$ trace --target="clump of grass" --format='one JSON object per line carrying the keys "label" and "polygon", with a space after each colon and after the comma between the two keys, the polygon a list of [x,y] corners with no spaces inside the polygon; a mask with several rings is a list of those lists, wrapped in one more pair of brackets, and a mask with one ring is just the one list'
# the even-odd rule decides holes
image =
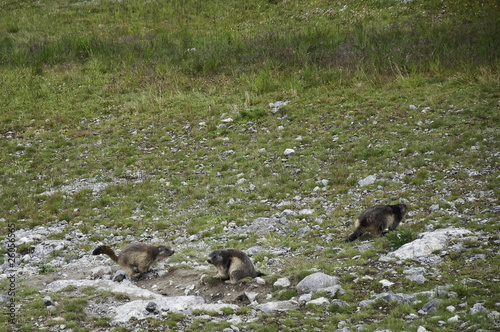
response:
{"label": "clump of grass", "polygon": [[400,230],[394,231],[387,233],[386,237],[390,244],[392,249],[395,250],[399,248],[405,244],[411,242],[416,239],[416,235],[414,233],[411,229],[404,229]]}

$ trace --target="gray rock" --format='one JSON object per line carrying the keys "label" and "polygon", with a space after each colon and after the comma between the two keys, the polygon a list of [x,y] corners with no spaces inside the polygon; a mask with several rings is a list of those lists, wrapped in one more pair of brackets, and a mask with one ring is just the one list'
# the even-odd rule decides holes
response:
{"label": "gray rock", "polygon": [[417,284],[422,284],[426,282],[427,280],[423,275],[417,274],[412,275],[406,276],[406,280],[407,279],[414,282],[419,283]]}
{"label": "gray rock", "polygon": [[255,255],[266,251],[266,249],[261,246],[254,246],[242,251],[244,251],[248,256],[253,256]]}
{"label": "gray rock", "polygon": [[288,209],[285,209],[285,211],[284,209],[280,215],[282,217],[290,216],[294,216],[298,214],[292,210]]}
{"label": "gray rock", "polygon": [[359,308],[360,307],[364,307],[372,304],[375,303],[375,300],[371,300],[367,299],[369,300],[363,300],[358,303]]}
{"label": "gray rock", "polygon": [[91,270],[91,278],[95,279],[99,278],[103,278],[104,275],[110,275],[112,272],[112,270],[110,266],[100,266]]}
{"label": "gray rock", "polygon": [[307,227],[299,228],[297,231],[297,235],[302,236],[303,236],[312,230],[311,229],[309,226],[305,226]]}
{"label": "gray rock", "polygon": [[153,313],[158,311],[156,303],[151,301],[152,302],[148,302],[146,306],[146,311],[151,312],[149,313]]}
{"label": "gray rock", "polygon": [[285,149],[284,154],[286,157],[295,155],[295,150],[288,148],[289,149]]}
{"label": "gray rock", "polygon": [[324,305],[325,306],[330,304],[330,302],[327,298],[323,297],[321,297],[307,302],[306,304],[320,305]]}
{"label": "gray rock", "polygon": [[350,328],[345,326],[346,327],[339,328],[341,329],[336,329],[335,332],[350,332],[351,330]]}
{"label": "gray rock", "polygon": [[304,216],[310,215],[314,214],[314,210],[312,209],[303,209],[299,211],[299,215]]}
{"label": "gray rock", "polygon": [[275,287],[281,287],[285,288],[290,286],[290,284],[291,284],[289,279],[285,277],[281,278],[280,278],[272,285]]}
{"label": "gray rock", "polygon": [[442,300],[437,298],[435,298],[425,304],[424,305],[422,308],[423,311],[427,313],[432,313],[437,310],[438,305],[442,302]]}
{"label": "gray rock", "polygon": [[429,332],[425,327],[421,326],[419,326],[417,330],[417,332]]}
{"label": "gray rock", "polygon": [[9,296],[4,294],[0,294],[0,303],[6,303],[8,301],[9,297]]}
{"label": "gray rock", "polygon": [[[218,312],[223,308],[230,308],[236,311],[239,307],[237,305],[220,303],[214,304],[209,304],[205,303],[203,298],[199,296],[180,296],[164,297],[159,294],[155,301],[158,311],[166,311],[186,314],[190,314],[195,310]],[[139,320],[146,319],[150,313],[145,309],[151,301],[149,300],[136,300],[117,307],[115,310],[117,314],[113,318],[113,323],[124,323],[128,321],[133,317]]]}
{"label": "gray rock", "polygon": [[54,303],[54,302],[50,296],[45,296],[43,299],[43,301],[44,305],[48,307],[49,306],[53,305]]}
{"label": "gray rock", "polygon": [[473,315],[482,312],[488,312],[488,311],[481,303],[477,303],[470,309],[469,314]]}
{"label": "gray rock", "polygon": [[317,293],[318,292],[324,292],[327,297],[332,298],[336,297],[337,293],[341,295],[345,294],[345,290],[339,285],[335,285],[329,287],[318,289]]}
{"label": "gray rock", "polygon": [[418,239],[404,245],[389,255],[396,257],[402,260],[407,259],[413,259],[417,260],[423,257],[431,255],[435,251],[443,250],[447,247],[447,243],[452,239],[456,239],[472,233],[470,231],[463,228],[448,227],[450,228],[440,229],[431,232],[427,232],[420,234]]}
{"label": "gray rock", "polygon": [[308,294],[304,294],[300,295],[299,300],[298,300],[300,304],[304,304],[312,299],[312,294],[310,293],[306,293]]}
{"label": "gray rock", "polygon": [[386,302],[396,302],[402,304],[409,304],[413,303],[416,299],[416,296],[411,294],[397,293],[392,292],[392,291],[382,293],[372,296],[376,299],[381,299]]}
{"label": "gray rock", "polygon": [[331,302],[332,305],[335,305],[339,307],[339,308],[343,308],[349,306],[348,303],[342,300],[338,299],[333,299]]}
{"label": "gray rock", "polygon": [[274,113],[278,112],[279,109],[289,104],[291,102],[289,101],[277,101],[273,103],[269,103],[269,107],[271,108],[271,112]]}
{"label": "gray rock", "polygon": [[362,187],[363,186],[369,185],[374,183],[377,180],[377,176],[375,175],[370,175],[365,178],[359,181],[358,180],[358,185]]}
{"label": "gray rock", "polygon": [[256,292],[249,292],[245,291],[245,295],[247,298],[251,303],[255,302],[257,297],[260,294]]}
{"label": "gray rock", "polygon": [[284,311],[292,309],[298,309],[298,303],[294,301],[290,300],[286,301],[283,301],[269,302],[261,304],[256,305],[255,308],[264,312],[265,313],[271,313],[275,311]]}
{"label": "gray rock", "polygon": [[313,293],[319,289],[337,285],[339,281],[339,278],[328,275],[321,272],[317,272],[310,275],[306,277],[301,281],[296,286],[298,294]]}
{"label": "gray rock", "polygon": [[116,271],[112,279],[112,281],[116,282],[120,282],[124,280],[127,276],[126,272],[123,270],[120,270]]}

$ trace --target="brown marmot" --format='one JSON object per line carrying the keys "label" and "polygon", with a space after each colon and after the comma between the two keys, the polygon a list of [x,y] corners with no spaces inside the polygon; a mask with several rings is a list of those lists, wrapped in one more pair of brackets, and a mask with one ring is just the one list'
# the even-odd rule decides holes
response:
{"label": "brown marmot", "polygon": [[[159,261],[174,254],[174,250],[167,246],[157,246],[135,243],[137,244],[130,244],[122,250],[119,256],[116,256],[115,252],[108,246],[103,245],[96,248],[92,253],[93,255],[106,254],[115,262],[121,266],[131,278],[137,278],[148,271],[150,266]],[[134,271],[137,267],[138,272]]]}
{"label": "brown marmot", "polygon": [[370,207],[363,212],[361,214],[356,221],[355,225],[356,229],[347,239],[348,242],[353,241],[363,234],[368,232],[373,236],[379,236],[385,234],[387,231],[396,229],[401,221],[404,217],[408,207],[404,204],[398,204],[396,205],[376,205]]}
{"label": "brown marmot", "polygon": [[235,284],[243,278],[248,277],[256,278],[254,277],[264,276],[263,273],[256,271],[249,257],[242,251],[234,249],[227,249],[223,250],[215,250],[208,256],[207,262],[213,265],[217,268],[218,272],[215,277],[224,280],[229,280],[230,284]]}

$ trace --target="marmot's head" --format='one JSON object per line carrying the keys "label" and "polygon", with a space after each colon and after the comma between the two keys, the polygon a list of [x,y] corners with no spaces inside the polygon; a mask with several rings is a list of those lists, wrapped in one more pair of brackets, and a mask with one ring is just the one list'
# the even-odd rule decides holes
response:
{"label": "marmot's head", "polygon": [[167,246],[160,246],[158,247],[159,251],[159,256],[164,257],[168,257],[174,254],[175,252],[171,247]]}
{"label": "marmot's head", "polygon": [[227,255],[223,250],[216,250],[211,253],[210,254],[207,260],[208,263],[211,264],[216,265],[220,265],[224,262]]}
{"label": "marmot's head", "polygon": [[407,205],[405,204],[398,204],[398,206],[400,210],[400,211],[402,218],[405,214],[407,210]]}

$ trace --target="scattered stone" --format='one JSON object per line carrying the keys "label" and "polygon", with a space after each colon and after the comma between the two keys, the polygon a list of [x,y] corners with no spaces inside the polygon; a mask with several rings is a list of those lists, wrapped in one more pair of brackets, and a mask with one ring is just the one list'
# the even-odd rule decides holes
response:
{"label": "scattered stone", "polygon": [[306,293],[308,294],[304,294],[300,295],[299,300],[298,299],[299,303],[299,304],[303,304],[307,302],[311,301],[312,297],[312,294],[310,293]]}
{"label": "scattered stone", "polygon": [[255,279],[254,277],[255,282],[259,285],[265,285],[266,283],[264,279],[260,277],[256,277]]}
{"label": "scattered stone", "polygon": [[248,256],[253,256],[255,255],[266,251],[266,249],[261,246],[254,246],[242,251],[244,251]]}
{"label": "scattered stone", "polygon": [[442,300],[437,298],[435,298],[425,304],[424,305],[422,308],[423,311],[427,313],[432,313],[437,310],[438,305],[442,302]]}
{"label": "scattered stone", "polygon": [[447,320],[447,321],[452,323],[457,322],[461,319],[460,318],[458,315],[456,315],[452,317]]}
{"label": "scattered stone", "polygon": [[54,303],[51,297],[49,296],[45,296],[43,299],[43,301],[44,305],[48,307],[48,306],[52,306]]}
{"label": "scattered stone", "polygon": [[289,149],[287,149],[284,151],[284,155],[287,157],[295,155],[295,150],[291,149],[287,148]]}
{"label": "scattered stone", "polygon": [[348,303],[342,300],[338,299],[333,299],[331,302],[332,305],[335,305],[339,307],[339,308],[343,308],[349,306]]}
{"label": "scattered stone", "polygon": [[125,271],[123,270],[119,270],[117,271],[116,271],[112,279],[115,282],[121,282],[126,279],[127,275]]}
{"label": "scattered stone", "polygon": [[411,294],[397,293],[391,292],[393,291],[389,291],[384,293],[378,294],[371,296],[377,299],[381,299],[386,302],[396,302],[400,304],[409,304],[413,303],[416,299],[416,296]]}
{"label": "scattered stone", "polygon": [[149,301],[146,307],[146,310],[151,313],[157,312],[158,311],[156,303],[151,301],[150,303]]}
{"label": "scattered stone", "polygon": [[286,102],[281,101],[277,101],[273,103],[269,103],[269,107],[271,108],[271,112],[273,113],[277,113],[279,109],[289,104],[291,102],[289,101],[284,101]]}
{"label": "scattered stone", "polygon": [[322,288],[324,288],[337,285],[340,279],[337,277],[330,276],[321,272],[317,272],[305,277],[302,281],[298,283],[296,287],[299,295],[307,293],[313,293]]}
{"label": "scattered stone", "polygon": [[269,302],[261,304],[256,305],[255,308],[264,312],[265,313],[271,313],[275,311],[284,311],[292,309],[298,309],[298,303],[294,301],[290,300],[286,301],[283,301]]}
{"label": "scattered stone", "polygon": [[321,297],[314,300],[309,301],[305,304],[323,305],[325,306],[330,304],[330,302],[327,298],[323,297]]}
{"label": "scattered stone", "polygon": [[95,279],[99,278],[103,278],[104,275],[111,275],[112,271],[111,267],[109,266],[100,266],[91,270],[91,278]]}
{"label": "scattered stone", "polygon": [[280,278],[272,285],[275,287],[280,287],[285,288],[290,286],[290,284],[291,284],[289,279],[285,277],[281,278]]}
{"label": "scattered stone", "polygon": [[337,293],[341,295],[345,294],[345,290],[339,285],[336,285],[328,287],[324,288],[321,288],[317,290],[318,293],[322,292],[327,296],[330,298],[332,298],[336,297]]}
{"label": "scattered stone", "polygon": [[358,180],[358,185],[362,187],[368,185],[372,184],[377,180],[377,176],[375,175],[370,175],[365,178],[359,181]]}
{"label": "scattered stone", "polygon": [[256,292],[249,292],[245,291],[245,295],[251,303],[254,303],[255,302],[257,297],[260,294]]}
{"label": "scattered stone", "polygon": [[477,303],[470,309],[469,314],[473,315],[482,312],[488,312],[488,311],[481,303]]}
{"label": "scattered stone", "polygon": [[385,279],[383,279],[378,282],[381,284],[383,285],[381,286],[388,287],[392,287],[390,286],[394,285],[394,283],[389,281]]}
{"label": "scattered stone", "polygon": [[406,276],[406,280],[407,279],[414,282],[419,283],[417,284],[422,284],[426,282],[427,280],[423,275],[417,274],[412,275]]}
{"label": "scattered stone", "polygon": [[[409,259],[413,259],[417,260],[423,257],[431,255],[433,252],[442,250],[446,248],[448,243],[452,239],[458,239],[467,235],[471,235],[470,231],[463,228],[458,228],[450,227],[443,229],[439,229],[429,232],[425,232],[419,235],[419,238],[409,243],[407,243],[389,255],[396,257],[402,260]],[[380,259],[384,261],[386,259]]]}

